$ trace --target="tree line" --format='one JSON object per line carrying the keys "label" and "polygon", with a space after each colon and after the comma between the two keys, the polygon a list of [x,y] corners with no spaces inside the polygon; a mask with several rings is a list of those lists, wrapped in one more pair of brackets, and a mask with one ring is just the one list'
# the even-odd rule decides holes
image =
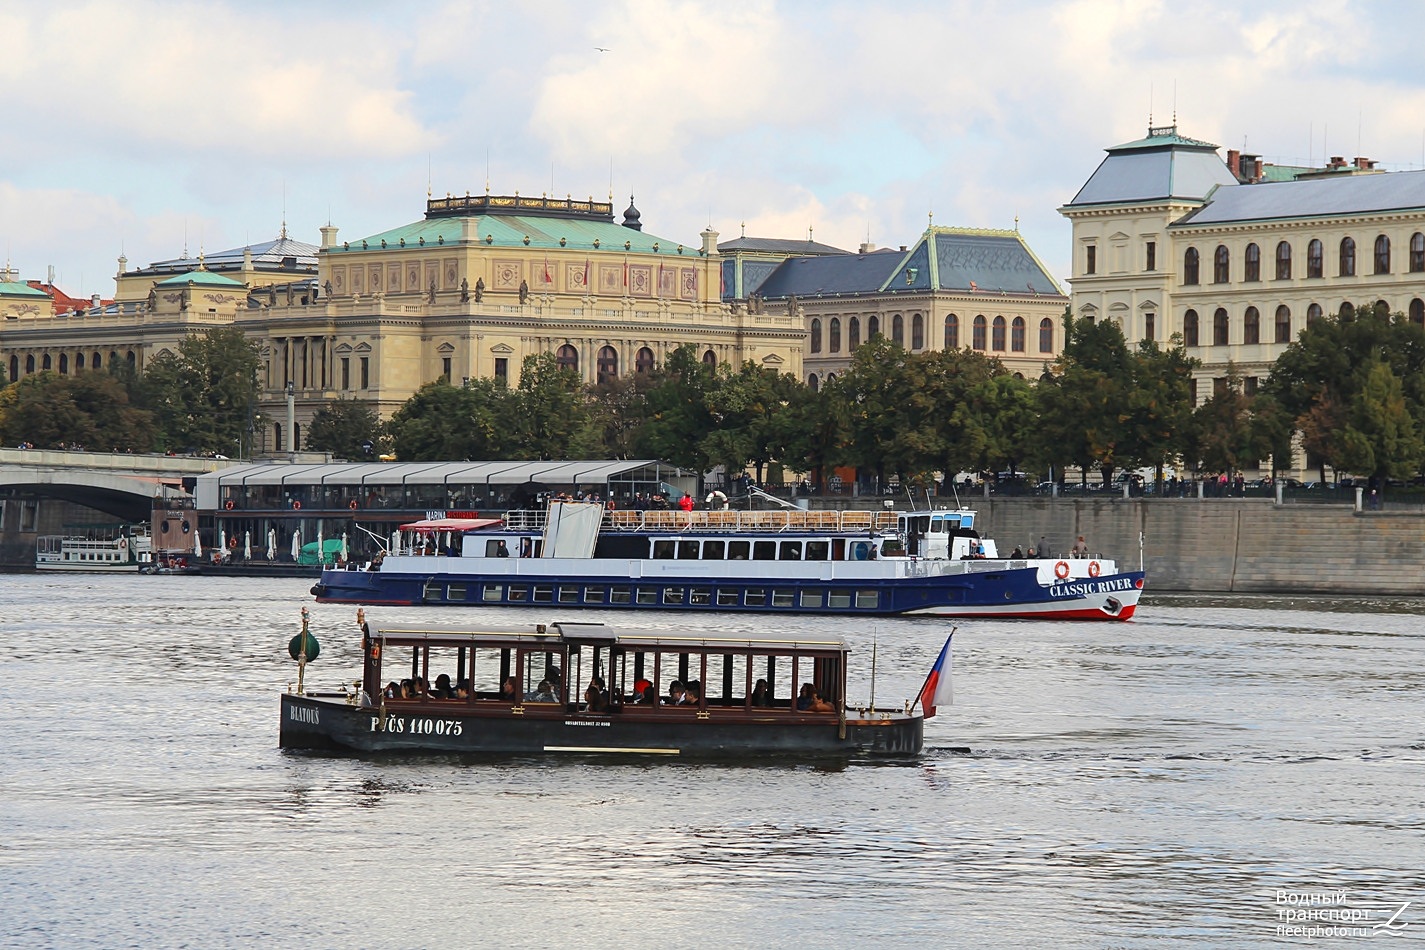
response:
{"label": "tree line", "polygon": [[[857,348],[846,371],[815,391],[796,378],[746,363],[740,367],[704,365],[693,346],[678,348],[650,372],[588,385],[549,354],[527,357],[516,386],[481,378],[457,387],[444,378],[424,386],[384,423],[370,404],[341,398],[320,410],[307,427],[303,447],[352,460],[392,454],[402,461],[497,459],[659,458],[694,471],[752,472],[759,481],[779,479],[781,470],[827,478],[835,468],[853,467],[864,477],[924,487],[960,471],[1098,471],[1106,482],[1119,468],[1179,468],[1195,474],[1233,473],[1270,459],[1273,470],[1286,467],[1296,437],[1320,466],[1383,479],[1415,476],[1425,461],[1425,332],[1402,315],[1351,307],[1307,325],[1253,392],[1234,367],[1207,400],[1194,406],[1192,378],[1200,363],[1186,354],[1181,338],[1129,346],[1118,324],[1077,319],[1065,311],[1065,347],[1036,382],[1014,376],[996,359],[967,349],[913,353],[880,336]],[[78,445],[101,451],[172,451],[246,455],[266,421],[257,411],[260,362],[255,344],[233,327],[191,336],[138,374],[122,364],[73,376],[41,371],[0,389],[0,436],[7,444]]]}

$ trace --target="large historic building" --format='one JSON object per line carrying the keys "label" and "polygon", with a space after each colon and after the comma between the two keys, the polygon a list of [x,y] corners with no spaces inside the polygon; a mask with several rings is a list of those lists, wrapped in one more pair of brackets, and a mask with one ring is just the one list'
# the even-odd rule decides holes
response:
{"label": "large historic building", "polygon": [[751,308],[795,313],[807,332],[804,378],[814,389],[845,370],[859,344],[881,334],[913,352],[967,348],[1000,359],[1013,374],[1036,380],[1062,347],[1062,315],[1069,301],[1018,231],[929,227],[914,246],[878,250],[864,244],[859,252],[787,258],[762,280],[750,301]]}
{"label": "large historic building", "polygon": [[709,228],[695,247],[646,233],[633,202],[617,224],[610,203],[541,197],[468,196],[431,199],[421,220],[357,240],[338,241],[336,227],[323,227],[320,248],[281,238],[266,245],[159,263],[130,272],[121,258],[115,303],[57,315],[49,297],[19,282],[0,283],[0,355],[14,379],[46,368],[66,373],[122,359],[138,369],[188,334],[212,326],[237,324],[258,341],[265,366],[260,411],[275,423],[257,435],[257,451],[285,447],[286,390],[290,383],[296,403],[297,439],[315,412],[342,396],[367,401],[387,417],[421,386],[442,377],[454,382],[493,376],[516,386],[524,357],[547,352],[591,383],[653,368],[679,345],[694,344],[706,363],[755,364],[800,376],[805,332],[800,322],[784,314],[757,312],[720,300],[717,234]]}
{"label": "large historic building", "polygon": [[1408,314],[1418,324],[1425,318],[1425,172],[1382,172],[1365,157],[1349,163],[1338,156],[1323,168],[1274,167],[1232,150],[1222,159],[1215,145],[1181,136],[1174,126],[1150,129],[1146,138],[1114,147],[1075,197],[1059,210],[1073,225],[1072,303],[1077,316],[1118,321],[1130,342],[1148,338],[1165,344],[1176,333],[1202,365],[1195,380],[1195,399],[1200,402],[1226,385],[1230,365],[1250,392],[1309,320],[1355,306],[1370,305]]}

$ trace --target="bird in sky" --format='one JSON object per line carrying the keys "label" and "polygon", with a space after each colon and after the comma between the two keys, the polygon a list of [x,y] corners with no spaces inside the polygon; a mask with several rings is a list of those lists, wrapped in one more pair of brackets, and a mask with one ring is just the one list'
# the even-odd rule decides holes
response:
{"label": "bird in sky", "polygon": [[594,47],[597,51],[604,52],[610,51],[609,48],[597,47],[598,46]]}

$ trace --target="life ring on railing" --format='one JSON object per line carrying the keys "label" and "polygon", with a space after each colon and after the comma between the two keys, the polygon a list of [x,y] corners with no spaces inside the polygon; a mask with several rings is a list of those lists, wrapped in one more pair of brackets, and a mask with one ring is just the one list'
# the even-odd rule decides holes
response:
{"label": "life ring on railing", "polygon": [[228,548],[235,551],[238,547],[238,539],[234,536],[228,539]]}
{"label": "life ring on railing", "polygon": [[1061,580],[1067,579],[1070,573],[1070,567],[1066,561],[1061,560],[1056,563],[1054,570],[1055,576]]}
{"label": "life ring on railing", "polygon": [[1098,561],[1091,561],[1088,567],[1087,572],[1090,577],[1099,577],[1101,568]]}
{"label": "life ring on railing", "polygon": [[381,656],[381,648],[379,643],[373,643],[370,652],[371,659],[374,661],[379,661]]}
{"label": "life ring on railing", "polygon": [[127,547],[127,540],[121,537],[118,541],[118,549],[123,552]]}
{"label": "life ring on railing", "polygon": [[235,503],[231,500],[225,501],[225,509],[229,510],[233,510],[235,507]]}
{"label": "life ring on railing", "polygon": [[292,510],[299,510],[303,507],[300,501],[294,500],[292,503]]}
{"label": "life ring on railing", "polygon": [[348,508],[355,511],[358,507],[358,501],[354,499],[349,502]]}

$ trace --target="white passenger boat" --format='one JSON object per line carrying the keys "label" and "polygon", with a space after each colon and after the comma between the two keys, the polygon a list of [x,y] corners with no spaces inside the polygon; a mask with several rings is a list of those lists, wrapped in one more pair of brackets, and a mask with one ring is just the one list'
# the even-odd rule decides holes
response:
{"label": "white passenger boat", "polygon": [[97,537],[73,535],[40,536],[37,540],[35,566],[37,570],[94,573],[108,573],[131,572],[152,563],[151,539],[147,533],[120,533],[111,537]]}

